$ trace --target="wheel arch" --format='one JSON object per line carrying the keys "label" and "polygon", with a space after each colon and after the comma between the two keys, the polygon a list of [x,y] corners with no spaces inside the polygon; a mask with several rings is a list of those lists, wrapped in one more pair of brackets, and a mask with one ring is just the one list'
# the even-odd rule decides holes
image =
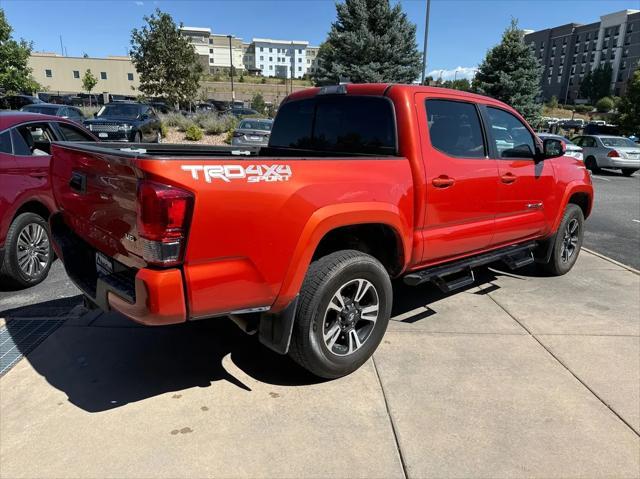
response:
{"label": "wheel arch", "polygon": [[558,211],[553,226],[552,231],[557,231],[563,216],[565,210],[568,204],[575,204],[581,208],[585,219],[589,216],[592,210],[594,193],[592,185],[581,181],[577,181],[567,185]]}
{"label": "wheel arch", "polygon": [[[412,252],[412,237],[410,224],[402,216],[397,206],[391,204],[371,202],[369,203],[348,203],[333,205],[316,210],[304,227],[292,256],[278,295],[272,307],[272,311],[277,311],[287,306],[298,293],[310,264],[316,258],[341,249],[355,249],[370,254],[378,259],[392,276],[397,276],[405,269]],[[376,238],[369,235],[379,233],[383,239],[383,245],[376,245]],[[395,247],[391,254],[383,250],[385,245]]]}

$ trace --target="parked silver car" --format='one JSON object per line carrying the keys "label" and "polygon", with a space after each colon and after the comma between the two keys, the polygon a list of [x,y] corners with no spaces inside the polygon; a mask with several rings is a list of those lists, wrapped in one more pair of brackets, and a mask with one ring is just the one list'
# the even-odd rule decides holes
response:
{"label": "parked silver car", "polygon": [[583,154],[586,167],[593,172],[597,172],[602,168],[613,168],[620,169],[625,176],[630,176],[640,169],[640,146],[627,138],[618,136],[592,135],[584,135],[571,139],[575,144],[583,148]]}
{"label": "parked silver car", "polygon": [[566,145],[566,151],[565,155],[573,157],[583,162],[583,149],[575,144],[573,142],[562,136],[548,133],[538,133],[538,137],[543,140],[551,138],[564,141]]}
{"label": "parked silver car", "polygon": [[243,119],[233,133],[232,144],[234,146],[267,146],[269,141],[270,132],[273,124],[273,120],[265,119]]}

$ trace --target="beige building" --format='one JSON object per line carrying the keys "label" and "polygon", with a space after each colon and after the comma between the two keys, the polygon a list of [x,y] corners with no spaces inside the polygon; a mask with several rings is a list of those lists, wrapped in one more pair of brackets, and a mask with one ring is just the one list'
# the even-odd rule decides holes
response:
{"label": "beige building", "polygon": [[104,58],[65,57],[52,53],[39,53],[33,52],[29,59],[29,66],[32,70],[34,78],[50,92],[63,94],[84,92],[82,85],[82,78],[88,68],[99,81],[92,92],[98,94],[106,92],[117,95],[130,95],[135,96],[139,94],[139,77],[129,57],[119,56],[111,56]]}
{"label": "beige building", "polygon": [[181,27],[181,34],[188,39],[190,44],[193,46],[206,73],[216,74],[228,72],[231,65],[231,61],[233,58],[233,67],[237,74],[243,73],[245,68],[243,62],[243,44],[242,39],[232,35],[218,34],[213,34],[210,28],[192,27]]}

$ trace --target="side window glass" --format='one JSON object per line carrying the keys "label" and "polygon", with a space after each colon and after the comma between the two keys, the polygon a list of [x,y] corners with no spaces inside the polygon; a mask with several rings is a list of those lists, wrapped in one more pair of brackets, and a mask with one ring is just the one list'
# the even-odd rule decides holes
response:
{"label": "side window glass", "polygon": [[12,149],[11,136],[9,131],[6,131],[1,134],[0,135],[0,153],[12,154]]}
{"label": "side window glass", "polygon": [[590,137],[586,138],[585,139],[585,146],[590,147],[597,147],[597,144],[595,139]]}
{"label": "side window glass", "polygon": [[[16,127],[15,129],[26,144],[28,153],[21,153],[19,154],[34,155],[48,155],[50,151],[50,145],[51,141],[55,141],[55,137],[50,127],[47,123],[34,123]],[[14,140],[14,150],[17,151],[16,145]]]}
{"label": "side window glass", "polygon": [[[31,156],[32,153],[28,140],[15,128],[11,130],[11,134],[13,143],[13,149],[14,155],[23,156]],[[33,142],[31,135],[29,134],[28,138]]]}
{"label": "side window glass", "polygon": [[433,147],[442,152],[451,156],[466,158],[485,158],[486,152],[479,118],[475,104],[445,100],[426,100],[427,121],[429,130],[430,141]]}
{"label": "side window glass", "polygon": [[489,107],[487,109],[491,124],[491,128],[494,144],[500,158],[534,158],[535,148],[535,144],[533,138],[528,129],[519,119],[510,113],[500,109]]}
{"label": "side window glass", "polygon": [[94,141],[90,136],[79,129],[69,125],[62,123],[58,123],[58,126],[61,131],[63,136],[66,141],[78,142],[87,141]]}

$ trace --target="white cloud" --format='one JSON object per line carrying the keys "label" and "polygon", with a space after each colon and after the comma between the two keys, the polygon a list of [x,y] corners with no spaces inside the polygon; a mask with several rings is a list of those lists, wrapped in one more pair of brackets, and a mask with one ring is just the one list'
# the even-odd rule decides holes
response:
{"label": "white cloud", "polygon": [[466,78],[470,80],[472,79],[477,69],[476,67],[465,67],[459,66],[453,69],[439,69],[430,71],[426,76],[430,76],[435,80],[442,78],[442,80],[450,80]]}
{"label": "white cloud", "polygon": [[144,2],[142,1],[138,1],[140,0],[136,1],[135,2],[134,1],[135,5],[139,6],[143,6],[144,4]]}

